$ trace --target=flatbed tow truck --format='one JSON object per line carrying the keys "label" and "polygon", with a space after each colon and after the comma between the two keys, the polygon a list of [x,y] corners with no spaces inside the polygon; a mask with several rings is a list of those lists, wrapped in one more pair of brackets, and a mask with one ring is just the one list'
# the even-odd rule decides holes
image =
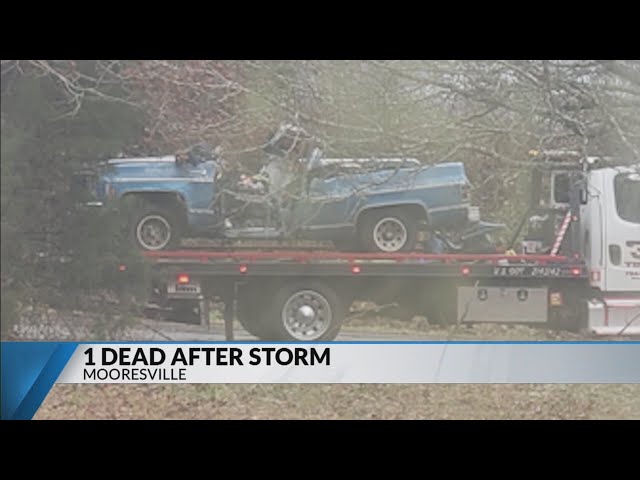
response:
{"label": "flatbed tow truck", "polygon": [[[209,300],[216,298],[224,303],[225,333],[228,340],[233,340],[233,322],[236,318],[250,334],[267,341],[331,341],[337,336],[354,300],[370,300],[379,304],[395,303],[408,315],[424,315],[431,324],[492,323],[525,324],[604,335],[640,336],[640,165],[611,166],[596,159],[587,159],[569,164],[564,153],[561,162],[553,155],[545,154],[543,164],[534,170],[531,206],[525,214],[504,254],[348,253],[313,250],[245,250],[217,251],[206,249],[146,252],[155,272],[153,303],[170,308],[176,320],[209,325]],[[542,208],[541,201],[545,175],[550,179],[550,203]],[[513,246],[526,225],[527,233],[516,252]]]}

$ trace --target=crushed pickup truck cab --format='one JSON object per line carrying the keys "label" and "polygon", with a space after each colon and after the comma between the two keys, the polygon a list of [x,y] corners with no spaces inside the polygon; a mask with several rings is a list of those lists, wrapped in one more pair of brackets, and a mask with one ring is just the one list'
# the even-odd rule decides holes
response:
{"label": "crushed pickup truck cab", "polygon": [[292,167],[291,182],[277,188],[267,182],[255,182],[250,189],[218,158],[199,158],[195,161],[183,161],[177,156],[112,159],[103,163],[97,176],[90,185],[94,198],[92,204],[98,205],[133,197],[143,203],[131,226],[132,239],[144,250],[163,250],[178,246],[182,236],[204,236],[219,239],[260,239],[297,238],[313,240],[331,240],[341,249],[390,252],[410,251],[416,248],[418,230],[429,229],[440,234],[449,232],[461,244],[468,238],[484,238],[487,231],[502,227],[479,222],[478,208],[470,206],[470,186],[462,163],[447,163],[425,166],[412,159],[330,159],[321,157],[321,152],[315,150],[309,158],[298,161]]}

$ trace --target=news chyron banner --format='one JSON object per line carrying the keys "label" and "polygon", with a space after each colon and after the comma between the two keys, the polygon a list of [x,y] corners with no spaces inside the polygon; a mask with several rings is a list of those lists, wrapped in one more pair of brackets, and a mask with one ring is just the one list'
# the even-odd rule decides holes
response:
{"label": "news chyron banner", "polygon": [[640,342],[612,342],[375,342],[289,343],[246,343],[224,342],[202,343],[84,343],[6,342],[1,345],[2,419],[31,419],[54,384],[113,383],[373,383],[640,383]]}

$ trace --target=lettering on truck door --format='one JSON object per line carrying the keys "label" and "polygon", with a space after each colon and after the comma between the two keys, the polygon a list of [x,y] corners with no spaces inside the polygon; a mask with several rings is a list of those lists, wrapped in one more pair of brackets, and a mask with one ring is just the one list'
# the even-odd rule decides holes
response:
{"label": "lettering on truck door", "polygon": [[605,290],[610,291],[640,291],[640,207],[640,170],[628,169],[613,169],[606,181],[610,188],[606,189],[607,195],[606,206],[607,210],[606,229],[606,242],[605,253],[607,257],[607,269]]}

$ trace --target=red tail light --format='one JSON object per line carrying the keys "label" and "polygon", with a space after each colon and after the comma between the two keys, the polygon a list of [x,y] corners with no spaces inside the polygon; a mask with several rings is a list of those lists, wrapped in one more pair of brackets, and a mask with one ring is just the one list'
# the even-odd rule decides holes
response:
{"label": "red tail light", "polygon": [[582,268],[580,267],[573,267],[571,270],[571,274],[574,276],[580,276],[582,273]]}
{"label": "red tail light", "polygon": [[244,274],[248,272],[248,266],[243,264],[239,266],[239,272],[242,274]]}
{"label": "red tail light", "polygon": [[180,284],[186,284],[190,283],[190,278],[188,274],[179,274],[177,277],[177,283]]}
{"label": "red tail light", "polygon": [[358,274],[361,273],[361,267],[357,265],[353,265],[351,268],[351,272],[354,274]]}
{"label": "red tail light", "polygon": [[471,272],[471,271],[470,267],[466,266],[465,266],[461,268],[460,272],[462,276],[469,276]]}

